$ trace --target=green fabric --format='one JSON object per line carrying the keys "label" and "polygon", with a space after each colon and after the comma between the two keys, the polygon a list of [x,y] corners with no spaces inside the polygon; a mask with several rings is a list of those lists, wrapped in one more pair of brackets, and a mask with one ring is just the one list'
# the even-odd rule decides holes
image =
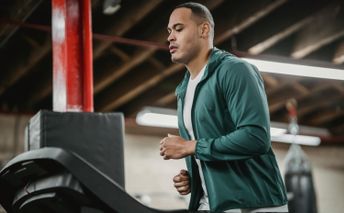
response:
{"label": "green fabric", "polygon": [[[200,160],[209,197],[209,203],[211,211],[216,212],[237,208],[254,208],[279,206],[287,203],[286,192],[274,154],[271,148],[270,133],[269,111],[262,78],[254,66],[224,51],[214,48],[212,52],[206,69],[201,81],[196,88],[192,111],[192,121],[195,137],[197,141],[196,146],[195,156],[187,156],[186,161],[187,167],[191,177],[191,196],[189,210],[197,210],[202,193],[201,183],[197,166],[194,157]],[[183,123],[183,105],[190,72],[186,72],[184,79],[178,86],[176,90],[178,109],[178,122],[180,134],[184,139],[191,139]]]}

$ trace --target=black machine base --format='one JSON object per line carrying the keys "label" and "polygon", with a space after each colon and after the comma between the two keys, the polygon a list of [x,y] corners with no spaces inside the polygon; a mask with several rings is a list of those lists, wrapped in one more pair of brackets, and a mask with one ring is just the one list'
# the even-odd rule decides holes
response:
{"label": "black machine base", "polygon": [[114,212],[133,213],[142,213],[165,212],[177,213],[190,212],[186,210],[159,210],[148,207],[142,204],[126,193],[122,187],[77,154],[66,151],[60,148],[44,148],[36,150],[29,151],[19,155],[10,161],[0,172],[0,202],[8,213],[27,213],[31,212],[40,213],[54,212],[73,213],[77,212],[88,213],[110,213]]}

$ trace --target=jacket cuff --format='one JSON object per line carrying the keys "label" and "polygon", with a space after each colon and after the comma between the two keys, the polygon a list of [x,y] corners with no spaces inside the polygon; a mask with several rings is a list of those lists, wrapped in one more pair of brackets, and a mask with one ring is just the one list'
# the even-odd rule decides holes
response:
{"label": "jacket cuff", "polygon": [[195,152],[195,156],[198,160],[199,159],[207,153],[209,149],[209,142],[204,139],[200,139],[198,141],[197,139],[196,145]]}

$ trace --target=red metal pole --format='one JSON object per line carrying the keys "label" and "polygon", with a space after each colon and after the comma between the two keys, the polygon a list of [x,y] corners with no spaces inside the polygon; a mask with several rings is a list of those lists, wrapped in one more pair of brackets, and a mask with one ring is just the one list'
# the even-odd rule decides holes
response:
{"label": "red metal pole", "polygon": [[93,105],[92,50],[91,14],[90,0],[52,0],[52,34],[53,56],[53,111],[82,111],[93,112]]}
{"label": "red metal pole", "polygon": [[83,101],[84,111],[88,112],[92,112],[94,111],[93,102],[93,66],[92,59],[93,61],[92,42],[92,34],[91,11],[91,0],[87,0],[89,1],[82,1],[82,16],[83,14],[82,19],[83,32],[84,38],[83,43],[84,51],[83,49],[84,56],[83,54],[84,68],[84,99]]}

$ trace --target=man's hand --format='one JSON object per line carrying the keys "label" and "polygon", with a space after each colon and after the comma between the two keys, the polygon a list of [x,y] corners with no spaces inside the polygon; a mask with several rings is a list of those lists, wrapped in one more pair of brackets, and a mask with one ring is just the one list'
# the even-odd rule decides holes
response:
{"label": "man's hand", "polygon": [[176,188],[180,195],[186,195],[190,193],[191,189],[190,187],[189,176],[188,172],[185,170],[181,170],[180,173],[173,178],[174,186]]}
{"label": "man's hand", "polygon": [[179,136],[168,134],[168,137],[163,138],[160,142],[160,154],[165,160],[172,159],[178,159],[194,154],[195,151],[196,141],[187,141],[182,138]]}

